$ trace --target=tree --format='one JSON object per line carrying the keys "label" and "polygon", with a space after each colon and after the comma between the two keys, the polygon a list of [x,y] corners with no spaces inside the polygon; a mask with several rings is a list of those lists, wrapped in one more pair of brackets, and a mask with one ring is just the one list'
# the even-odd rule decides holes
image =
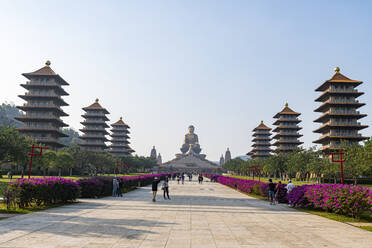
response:
{"label": "tree", "polygon": [[66,145],[67,146],[76,146],[81,140],[79,139],[79,135],[77,131],[76,131],[72,128],[66,128],[62,129],[62,131],[64,134],[68,135],[68,137],[64,137],[60,139],[62,144]]}
{"label": "tree", "polygon": [[58,174],[60,177],[62,173],[62,169],[70,169],[70,174],[71,176],[71,171],[74,164],[73,158],[71,154],[67,152],[63,151],[58,151],[56,154],[56,160],[54,166],[56,166],[58,169]]}

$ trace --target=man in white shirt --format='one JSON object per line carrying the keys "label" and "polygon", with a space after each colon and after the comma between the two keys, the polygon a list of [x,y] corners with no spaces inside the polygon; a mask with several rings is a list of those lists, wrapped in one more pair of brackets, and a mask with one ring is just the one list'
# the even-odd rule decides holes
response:
{"label": "man in white shirt", "polygon": [[[292,180],[289,180],[289,182],[286,187],[287,191],[287,195],[288,194],[292,191],[295,186],[292,182]],[[291,206],[291,202],[289,200],[289,206]]]}

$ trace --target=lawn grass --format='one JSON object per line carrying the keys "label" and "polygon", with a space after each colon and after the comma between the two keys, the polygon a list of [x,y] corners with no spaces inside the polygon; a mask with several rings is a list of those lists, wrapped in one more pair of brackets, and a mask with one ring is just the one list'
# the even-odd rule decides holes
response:
{"label": "lawn grass", "polygon": [[24,214],[31,213],[35,212],[49,209],[53,208],[70,204],[72,204],[73,203],[61,204],[57,204],[49,206],[38,206],[35,204],[29,207],[25,208],[13,208],[8,210],[6,204],[2,203],[0,203],[0,213],[7,214]]}

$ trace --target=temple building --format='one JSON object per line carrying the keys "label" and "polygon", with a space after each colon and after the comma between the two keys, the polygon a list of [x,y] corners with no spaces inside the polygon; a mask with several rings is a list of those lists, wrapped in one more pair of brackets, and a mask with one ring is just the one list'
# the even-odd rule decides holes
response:
{"label": "temple building", "polygon": [[123,157],[131,155],[134,151],[134,150],[130,148],[129,144],[130,142],[128,141],[129,137],[128,134],[130,133],[128,129],[130,128],[125,122],[124,124],[122,117],[120,117],[119,121],[110,125],[112,126],[111,133],[111,139],[110,141],[111,143],[109,152],[114,156],[119,157]]}
{"label": "temple building", "polygon": [[157,152],[155,148],[155,146],[153,146],[152,150],[151,148],[150,158],[151,158],[155,160],[157,159]]}
{"label": "temple building", "polygon": [[229,161],[230,159],[231,161],[231,153],[228,147],[225,153],[225,157],[224,161],[225,163]]}
{"label": "temple building", "polygon": [[162,165],[162,158],[160,153],[159,153],[156,159],[157,161],[157,163],[159,166]]}
{"label": "temple building", "polygon": [[69,94],[61,87],[69,85],[66,81],[52,70],[50,66],[50,61],[47,61],[44,67],[33,72],[21,74],[29,80],[25,84],[21,84],[22,87],[29,91],[24,94],[18,96],[28,102],[21,106],[17,106],[17,108],[22,110],[26,114],[15,118],[25,124],[17,130],[24,135],[31,136],[38,143],[44,144],[53,150],[64,146],[59,140],[60,137],[66,137],[68,136],[62,133],[61,128],[68,126],[59,118],[63,116],[68,116],[61,108],[61,106],[69,106],[61,97]]}
{"label": "temple building", "polygon": [[209,173],[214,173],[219,172],[220,168],[217,163],[207,160],[205,154],[201,154],[201,148],[199,142],[198,135],[194,132],[195,128],[192,124],[188,128],[188,133],[184,135],[184,140],[180,150],[183,153],[178,153],[174,159],[169,161],[162,164],[159,171],[164,172],[170,172],[168,171],[177,172],[183,172],[198,173],[202,172]]}
{"label": "temple building", "polygon": [[224,160],[223,153],[220,158],[219,165],[222,166],[225,162],[225,158]]}
{"label": "temple building", "polygon": [[277,133],[272,138],[276,140],[272,146],[276,146],[275,152],[281,152],[286,153],[291,152],[297,149],[303,142],[300,142],[299,139],[302,135],[297,132],[302,128],[297,125],[302,121],[298,117],[302,113],[295,112],[288,107],[288,103],[286,103],[282,111],[276,114],[273,118],[277,119],[272,125],[278,126],[272,131]]}
{"label": "temple building", "polygon": [[105,129],[109,127],[106,123],[109,119],[105,115],[110,113],[98,103],[100,100],[96,99],[95,103],[87,107],[82,108],[86,113],[82,116],[85,120],[81,123],[84,127],[80,131],[85,133],[79,138],[83,140],[79,145],[83,149],[91,151],[104,151],[107,147],[105,142],[109,140],[105,137],[108,133]]}
{"label": "temple building", "polygon": [[253,143],[252,147],[254,148],[246,155],[250,155],[252,159],[257,158],[265,158],[269,157],[272,150],[270,147],[271,145],[270,141],[271,141],[270,135],[271,136],[270,130],[271,132],[271,128],[268,127],[261,121],[260,125],[253,129],[253,135],[254,139],[252,141]]}
{"label": "temple building", "polygon": [[360,102],[356,99],[365,93],[357,91],[356,87],[364,82],[350,79],[340,73],[340,69],[336,66],[335,73],[332,78],[326,81],[314,91],[322,92],[320,96],[314,101],[321,102],[321,105],[313,111],[322,113],[321,116],[314,121],[323,124],[313,132],[322,134],[323,135],[313,142],[323,145],[320,150],[327,152],[339,150],[342,141],[351,142],[358,142],[369,138],[367,137],[363,137],[358,131],[368,127],[367,125],[362,125],[358,120],[368,115],[365,114],[361,114],[357,109],[366,104]]}

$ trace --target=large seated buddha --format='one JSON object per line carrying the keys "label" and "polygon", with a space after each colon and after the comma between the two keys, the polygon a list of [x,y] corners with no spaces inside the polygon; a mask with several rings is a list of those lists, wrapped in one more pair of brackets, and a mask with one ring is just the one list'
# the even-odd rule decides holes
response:
{"label": "large seated buddha", "polygon": [[188,133],[185,135],[184,142],[180,150],[181,150],[182,154],[190,153],[191,152],[196,154],[200,154],[201,150],[198,139],[198,135],[194,133],[194,126],[190,125],[188,128]]}

